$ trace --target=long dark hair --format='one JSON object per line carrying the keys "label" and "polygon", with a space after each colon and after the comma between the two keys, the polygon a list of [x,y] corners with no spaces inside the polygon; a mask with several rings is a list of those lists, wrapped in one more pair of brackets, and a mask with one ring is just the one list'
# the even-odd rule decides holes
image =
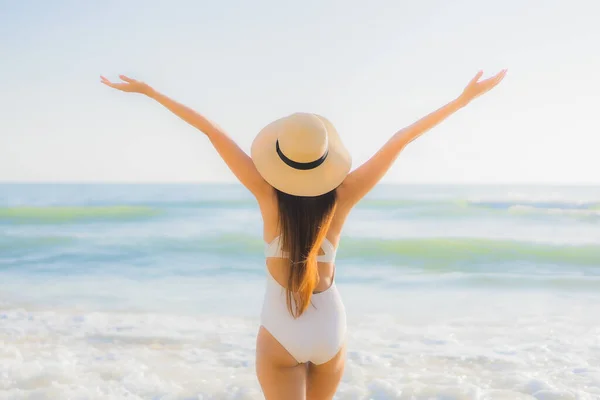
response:
{"label": "long dark hair", "polygon": [[287,306],[290,313],[297,319],[309,306],[312,294],[319,280],[317,264],[317,257],[332,220],[336,207],[337,198],[335,189],[322,195],[313,197],[301,197],[284,193],[276,189],[278,203],[279,227],[282,237],[281,247],[288,251],[291,264],[291,268],[286,291]]}

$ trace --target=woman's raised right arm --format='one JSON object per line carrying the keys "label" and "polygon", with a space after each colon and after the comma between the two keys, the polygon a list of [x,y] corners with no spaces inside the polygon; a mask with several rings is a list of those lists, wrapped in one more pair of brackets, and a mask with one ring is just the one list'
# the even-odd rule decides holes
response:
{"label": "woman's raised right arm", "polygon": [[141,93],[155,100],[183,120],[205,134],[209,139],[221,157],[240,182],[259,199],[272,194],[272,188],[262,177],[257,170],[250,156],[241,149],[237,144],[225,131],[196,111],[158,92],[143,82],[119,75],[124,82],[114,83],[101,76],[102,83],[113,88],[126,92]]}

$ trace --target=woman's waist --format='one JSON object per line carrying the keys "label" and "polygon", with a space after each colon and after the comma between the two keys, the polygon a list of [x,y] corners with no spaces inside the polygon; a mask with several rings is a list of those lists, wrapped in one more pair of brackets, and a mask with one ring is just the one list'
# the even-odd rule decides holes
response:
{"label": "woman's waist", "polygon": [[[345,311],[341,296],[334,281],[327,290],[317,293],[311,294],[310,304],[305,312],[309,314],[314,312],[329,313],[337,313],[341,310]],[[263,304],[263,309],[272,309],[279,313],[284,313],[289,314],[288,303],[288,295],[287,290],[276,281],[270,274],[267,279]],[[294,303],[292,293],[292,304]]]}
{"label": "woman's waist", "polygon": [[[331,287],[335,286],[335,265],[325,265],[323,266],[319,266],[318,275],[318,281],[313,291],[313,295],[315,295],[327,292]],[[290,275],[291,272],[289,266],[278,264],[280,263],[267,263],[266,268],[267,275],[277,283],[277,285],[283,288],[287,288]]]}

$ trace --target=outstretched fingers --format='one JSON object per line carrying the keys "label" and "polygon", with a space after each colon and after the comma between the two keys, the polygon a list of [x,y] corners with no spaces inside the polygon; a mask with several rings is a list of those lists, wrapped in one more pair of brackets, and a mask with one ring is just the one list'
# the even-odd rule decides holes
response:
{"label": "outstretched fingers", "polygon": [[489,78],[479,81],[484,71],[479,71],[475,76],[469,83],[460,96],[466,101],[465,105],[472,100],[487,92],[499,84],[504,78],[508,69],[503,69],[495,75]]}
{"label": "outstretched fingers", "polygon": [[508,69],[504,69],[494,76],[482,82],[488,90],[494,87],[500,83],[504,78],[506,74],[507,70]]}
{"label": "outstretched fingers", "polygon": [[469,83],[468,86],[472,86],[472,85],[476,84],[483,74],[483,72],[481,69]]}
{"label": "outstretched fingers", "polygon": [[133,83],[137,82],[136,80],[128,77],[124,75],[119,75],[119,78],[124,81],[129,83]]}
{"label": "outstretched fingers", "polygon": [[127,86],[130,84],[124,83],[115,83],[108,81],[110,80],[105,79],[105,80],[100,81],[104,84],[110,87],[118,90],[127,92]]}
{"label": "outstretched fingers", "polygon": [[498,73],[495,78],[496,78],[496,83],[498,83],[503,80],[506,75],[507,71],[507,69],[504,69]]}
{"label": "outstretched fingers", "polygon": [[111,87],[115,87],[113,83],[105,77],[104,76],[100,76],[101,80],[101,84],[102,83],[106,85]]}
{"label": "outstretched fingers", "polygon": [[130,88],[131,88],[130,84],[136,83],[138,82],[134,80],[127,77],[123,75],[120,75],[120,79],[121,78],[123,82],[114,83],[110,81],[110,80],[103,76],[100,76],[101,80],[101,84],[102,83],[110,87],[123,91],[131,91]]}

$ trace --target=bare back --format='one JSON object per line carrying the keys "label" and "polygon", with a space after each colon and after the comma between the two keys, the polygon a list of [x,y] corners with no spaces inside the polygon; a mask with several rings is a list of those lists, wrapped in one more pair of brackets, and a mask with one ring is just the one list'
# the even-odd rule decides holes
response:
{"label": "bare back", "polygon": [[[259,204],[263,221],[263,238],[266,243],[270,243],[275,238],[280,235],[278,228],[278,207],[276,194],[274,189],[272,189],[272,196],[266,196],[262,198]],[[350,209],[344,206],[346,202],[340,196],[340,189],[338,189],[338,194],[337,207],[328,232],[327,231],[326,237],[336,249],[338,246],[343,226]],[[281,286],[286,287],[290,273],[290,267],[289,260],[282,258],[267,258],[266,262],[269,272],[273,277]],[[319,281],[315,289],[315,293],[322,292],[326,290],[332,285],[335,273],[335,266],[333,262],[318,262]]]}

